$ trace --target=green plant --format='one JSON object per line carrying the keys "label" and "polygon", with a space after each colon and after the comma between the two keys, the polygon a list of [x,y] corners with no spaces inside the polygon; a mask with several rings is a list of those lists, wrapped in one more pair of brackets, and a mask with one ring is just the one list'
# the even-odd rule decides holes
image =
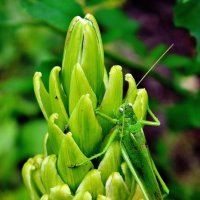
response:
{"label": "green plant", "polygon": [[[52,69],[49,78],[49,92],[45,87],[41,79],[42,75],[39,71],[34,74],[34,89],[39,105],[48,124],[48,132],[45,137],[44,142],[44,153],[29,159],[25,164],[22,171],[24,182],[33,200],[42,199],[40,200],[83,199],[139,199],[144,198],[142,193],[121,153],[120,144],[119,140],[112,140],[108,143],[113,132],[113,124],[109,121],[96,114],[95,110],[113,118],[117,116],[119,108],[124,102],[132,102],[134,111],[138,119],[144,119],[146,114],[146,108],[148,104],[148,97],[145,90],[137,90],[134,78],[129,73],[124,77],[129,86],[123,100],[123,81],[122,68],[119,66],[112,66],[108,77],[104,64],[104,56],[102,43],[99,28],[93,16],[88,14],[85,18],[75,17],[71,22],[66,39],[63,59],[62,68],[57,66]],[[104,155],[96,160],[92,160],[88,159],[96,154],[107,145],[109,144]],[[155,197],[149,197],[149,199],[158,199]],[[62,77],[60,79],[60,73],[62,69]]]}

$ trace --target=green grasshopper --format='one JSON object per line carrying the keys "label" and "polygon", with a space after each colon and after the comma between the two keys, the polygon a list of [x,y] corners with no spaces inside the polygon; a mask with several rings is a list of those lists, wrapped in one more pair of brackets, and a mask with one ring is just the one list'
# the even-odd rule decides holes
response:
{"label": "green grasshopper", "polygon": [[[88,161],[99,157],[106,153],[107,150],[112,142],[117,139],[120,141],[120,144],[122,155],[135,179],[139,185],[141,189],[146,200],[161,200],[168,195],[169,191],[166,185],[159,174],[154,163],[152,159],[148,148],[143,130],[143,125],[155,126],[159,126],[160,122],[152,112],[148,106],[146,110],[150,115],[154,121],[149,121],[142,119],[138,120],[135,114],[131,103],[125,103],[120,106],[119,111],[116,115],[118,118],[114,119],[101,112],[96,109],[96,114],[114,124],[112,131],[107,143],[101,152],[89,158],[85,161],[81,163],[71,166],[72,167],[76,167],[86,163]],[[158,62],[169,50],[173,45],[171,45],[165,52],[157,61],[148,71],[138,83],[137,86],[152,69]]]}
{"label": "green grasshopper", "polygon": [[[138,120],[133,110],[131,103],[125,103],[120,107],[117,119],[113,119],[106,115],[96,110],[97,115],[101,116],[102,118],[106,119],[115,124],[114,129],[105,147],[102,152],[91,157],[90,160],[98,157],[105,153],[112,142],[119,136],[122,155],[134,177],[139,185],[144,195],[147,200],[161,200],[170,192],[159,174],[151,157],[149,150],[147,146],[145,137],[142,129],[144,125],[159,126],[160,122],[148,107],[147,110],[154,121]],[[160,187],[161,186],[164,192],[163,196]]]}

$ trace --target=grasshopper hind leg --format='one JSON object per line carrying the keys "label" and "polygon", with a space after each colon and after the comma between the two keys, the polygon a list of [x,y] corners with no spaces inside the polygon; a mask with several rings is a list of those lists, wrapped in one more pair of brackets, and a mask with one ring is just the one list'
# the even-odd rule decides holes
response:
{"label": "grasshopper hind leg", "polygon": [[157,179],[158,180],[160,185],[162,188],[162,190],[164,194],[163,193],[163,198],[164,198],[169,194],[169,190],[167,186],[161,177],[157,169],[153,160],[154,159],[151,159],[152,167]]}

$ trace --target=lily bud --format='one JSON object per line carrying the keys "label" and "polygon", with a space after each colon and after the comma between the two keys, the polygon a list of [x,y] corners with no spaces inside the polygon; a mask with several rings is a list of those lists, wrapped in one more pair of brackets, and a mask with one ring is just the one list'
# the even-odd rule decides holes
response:
{"label": "lily bud", "polygon": [[137,88],[135,80],[132,75],[128,73],[128,74],[125,75],[125,79],[128,83],[128,88],[125,98],[125,102],[127,103],[131,103],[133,104],[135,100],[137,91]]}
{"label": "lily bud", "polygon": [[104,192],[104,186],[102,182],[100,172],[97,170],[94,169],[89,172],[88,173],[83,180],[79,186],[76,192],[76,194],[77,194],[75,198],[81,196],[79,197],[83,197],[83,195],[85,192],[89,192],[92,195],[93,199],[96,199],[98,195],[99,194],[103,194]]}
{"label": "lily bud", "polygon": [[131,192],[130,196],[133,197],[136,189],[137,183],[134,177],[129,169],[129,168],[126,162],[123,162],[121,165],[121,169],[123,173],[124,180],[126,184],[126,185]]}
{"label": "lily bud", "polygon": [[37,100],[43,114],[46,120],[48,120],[49,117],[52,113],[51,103],[49,94],[46,89],[41,79],[42,75],[42,73],[41,72],[37,72],[35,73],[33,78],[34,90],[36,97]]}
{"label": "lily bud", "polygon": [[140,200],[145,198],[140,187],[139,188],[139,184],[138,186],[137,184],[135,194],[132,200]]}
{"label": "lily bud", "polygon": [[53,114],[54,113],[58,113],[59,117],[57,121],[57,123],[59,126],[59,127],[63,129],[63,128],[66,124],[68,121],[68,115],[66,109],[67,106],[65,104],[67,101],[66,97],[60,83],[59,77],[59,73],[61,70],[61,68],[57,66],[51,70],[51,71],[49,79],[49,92],[51,104]]}
{"label": "lily bud", "polygon": [[46,194],[44,195],[39,199],[42,200],[49,200],[49,196]]}
{"label": "lily bud", "polygon": [[40,174],[40,170],[41,164],[43,160],[43,156],[42,155],[38,155],[33,158],[31,158],[27,161],[23,167],[22,171],[22,175],[24,180],[24,182],[32,199],[37,200],[41,199],[40,198],[40,194],[46,192],[42,184],[41,178],[39,174]]}
{"label": "lily bud", "polygon": [[[99,111],[111,117],[115,117],[115,115],[117,112],[119,108],[122,103],[123,93],[123,81],[122,70],[121,66],[116,65],[111,68],[109,75],[109,79],[108,83],[106,87],[106,91],[100,106],[99,109]],[[106,135],[112,127],[113,125],[107,120],[103,119],[100,117],[98,117],[98,118],[103,130],[103,134]]]}
{"label": "lily bud", "polygon": [[89,94],[93,105],[93,108],[96,108],[97,101],[96,96],[91,87],[83,71],[83,70],[79,64],[76,64],[74,67],[71,78],[70,88],[69,99],[69,110],[70,116],[72,112],[77,103],[81,97],[82,95]]}
{"label": "lily bud", "polygon": [[48,136],[47,141],[48,139],[47,146],[48,144],[48,149],[51,149],[52,150],[54,154],[58,155],[62,141],[64,138],[64,134],[60,128],[55,124],[55,120],[59,119],[58,118],[58,114],[56,113],[55,113],[51,115],[48,121]]}
{"label": "lily bud", "polygon": [[65,184],[61,185],[58,185],[50,189],[50,191],[48,195],[46,194],[42,196],[40,200],[73,200],[73,196],[71,194],[69,187]]}
{"label": "lily bud", "polygon": [[118,141],[116,141],[112,143],[108,149],[104,157],[100,163],[98,169],[101,173],[103,183],[105,183],[109,176],[114,172],[119,171],[119,167],[121,162],[121,154],[120,145]]}
{"label": "lily bud", "polygon": [[53,188],[50,189],[49,199],[52,200],[73,200],[73,196],[72,196],[69,188],[68,185],[64,184],[62,185],[58,185]]}
{"label": "lily bud", "polygon": [[75,140],[81,150],[85,155],[90,157],[91,156],[95,153],[102,139],[102,130],[95,115],[94,110],[92,106],[92,102],[88,94],[86,94],[81,97],[74,110],[69,120],[69,127],[71,132],[72,132],[74,140]]}
{"label": "lily bud", "polygon": [[57,159],[55,155],[51,155],[47,157],[46,157],[43,161],[41,165],[41,169],[40,173],[41,175],[41,179],[45,188],[45,190],[49,193],[51,188],[55,187],[55,186],[64,184],[64,183],[60,177],[57,171],[57,164],[56,166]]}
{"label": "lily bud", "polygon": [[133,109],[137,118],[137,119],[142,120],[140,119],[145,119],[146,115],[146,113],[147,109],[146,109],[148,105],[148,95],[145,89],[138,89],[137,92],[136,98],[134,103],[133,105]]}
{"label": "lily bud", "polygon": [[94,167],[91,161],[89,161],[86,163],[80,166],[75,167],[77,166],[75,165],[83,162],[87,160],[87,158],[81,151],[78,146],[75,142],[70,132],[68,132],[65,136],[63,140],[61,145],[60,150],[58,157],[57,165],[58,171],[63,181],[71,188],[72,192],[74,192],[81,182],[90,169]]}
{"label": "lily bud", "polygon": [[97,200],[111,200],[111,199],[103,195],[98,195]]}
{"label": "lily bud", "polygon": [[[89,192],[85,192],[83,196],[83,200],[92,200],[92,196]],[[81,196],[81,198],[82,198],[82,197]]]}
{"label": "lily bud", "polygon": [[129,192],[127,187],[122,177],[119,172],[115,172],[111,174],[108,179],[106,183],[106,194],[110,199],[123,200],[127,200],[129,196],[130,192]]}
{"label": "lily bud", "polygon": [[71,79],[71,74],[76,63],[80,64],[84,72],[87,79],[98,99],[101,97],[104,90],[103,78],[104,74],[104,56],[101,38],[98,26],[95,19],[89,13],[85,18],[75,17],[72,21],[68,30],[65,45],[62,66],[62,70],[63,86],[68,98],[69,96],[70,85]]}

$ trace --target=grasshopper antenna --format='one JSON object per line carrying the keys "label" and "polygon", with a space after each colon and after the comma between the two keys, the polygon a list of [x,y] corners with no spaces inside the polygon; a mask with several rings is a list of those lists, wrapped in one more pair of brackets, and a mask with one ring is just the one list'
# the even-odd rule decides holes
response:
{"label": "grasshopper antenna", "polygon": [[137,87],[144,79],[151,71],[157,64],[169,51],[174,45],[175,44],[171,44],[168,48],[158,59],[151,67],[140,80],[137,84]]}

